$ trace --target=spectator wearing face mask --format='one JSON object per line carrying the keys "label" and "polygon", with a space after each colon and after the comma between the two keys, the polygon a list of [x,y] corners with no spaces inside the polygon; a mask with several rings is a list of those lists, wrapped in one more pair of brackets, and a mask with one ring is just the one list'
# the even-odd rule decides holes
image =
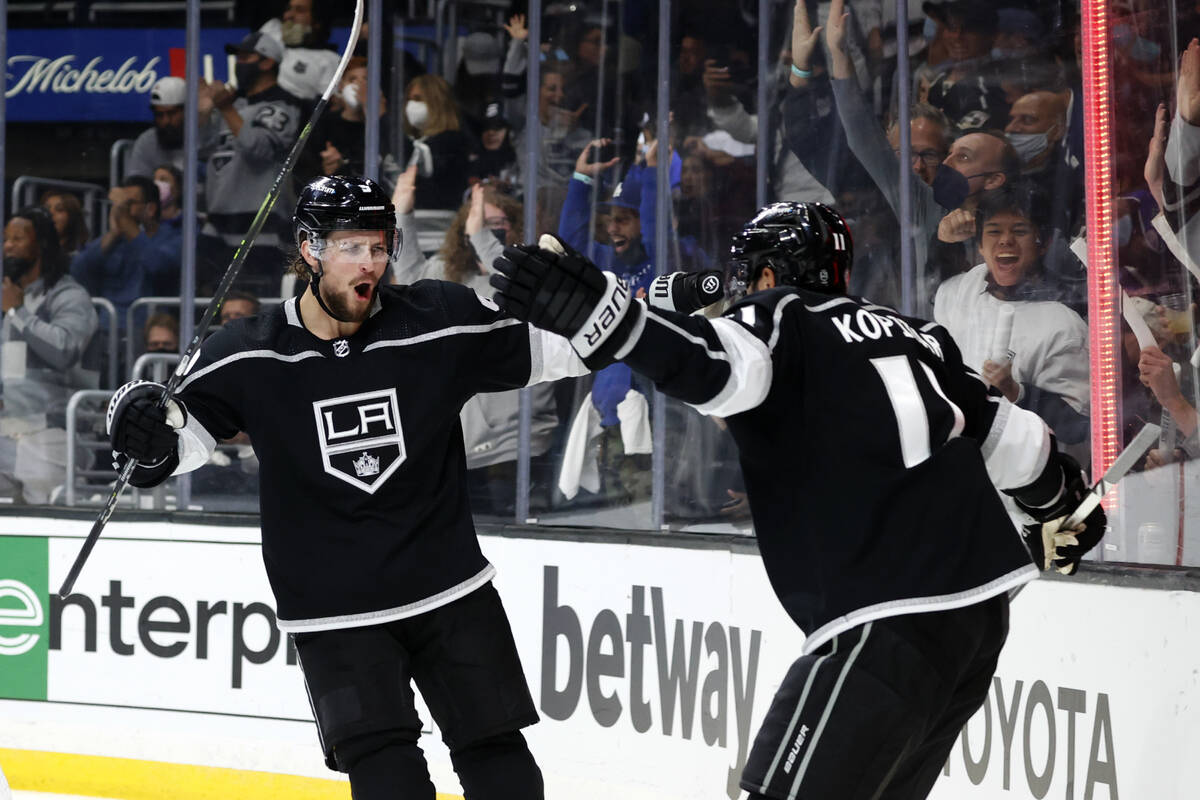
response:
{"label": "spectator wearing face mask", "polygon": [[184,164],[183,131],[186,84],[182,78],[168,76],[159,79],[150,90],[150,107],[154,120],[154,126],[144,131],[135,139],[125,163],[124,174],[150,175],[159,164],[169,163],[182,171]]}
{"label": "spectator wearing face mask", "polygon": [[97,316],[87,291],[68,274],[68,266],[50,215],[38,206],[18,211],[4,228],[4,274],[0,282],[0,407],[0,494],[20,502],[47,503],[54,488],[64,482],[66,458],[65,409],[72,391],[87,385],[81,373],[81,359],[97,327]]}
{"label": "spectator wearing face mask", "polygon": [[409,164],[417,166],[416,207],[422,210],[457,210],[467,186],[469,156],[474,148],[471,138],[463,129],[452,88],[442,77],[434,75],[421,75],[409,82],[405,95],[404,126],[406,135],[412,139],[412,155]]}
{"label": "spectator wearing face mask", "polygon": [[1050,199],[1053,227],[1068,235],[1075,235],[1083,221],[1083,165],[1069,159],[1066,152],[1067,109],[1069,94],[1040,90],[1024,94],[1012,105],[1009,122],[1005,129],[1006,137],[1017,152],[1022,164],[1021,175],[1023,179],[1036,183]]}
{"label": "spectator wearing face mask", "polygon": [[[911,146],[910,165],[917,178],[910,183],[914,262],[923,272],[917,286],[917,313],[926,313],[943,275],[954,274],[971,265],[963,245],[974,236],[974,211],[985,192],[999,188],[1020,171],[1019,157],[1000,131],[988,130],[966,132],[951,142],[945,156],[938,162],[952,129],[937,124],[940,115],[917,106],[910,115]],[[834,0],[824,34],[830,55],[830,75],[838,115],[850,149],[882,193],[899,219],[900,213],[898,153],[899,131],[894,129],[889,138],[878,125],[863,93],[859,90],[845,46],[846,33],[843,0]],[[955,245],[949,253],[936,252],[942,244]]]}
{"label": "spectator wearing face mask", "polygon": [[172,165],[163,164],[153,171],[153,183],[158,192],[159,214],[157,230],[151,237],[151,244],[162,258],[150,272],[147,290],[154,296],[174,296],[180,293],[180,272],[182,261],[182,231],[183,215],[181,205],[181,196],[183,181],[182,173]]}
{"label": "spectator wearing face mask", "polygon": [[[206,160],[206,206],[208,214],[199,244],[196,287],[203,293],[212,292],[278,175],[279,168],[298,135],[301,112],[298,100],[279,85],[278,76],[284,46],[271,35],[255,32],[247,35],[240,43],[225,46],[228,53],[237,56],[236,73],[238,85],[236,91],[218,81],[200,84],[199,113],[210,121],[210,134],[201,149]],[[273,295],[277,291],[286,260],[280,247],[291,243],[291,220],[288,210],[295,192],[291,176],[286,178],[278,200],[249,254],[238,282]]]}
{"label": "spectator wearing face mask", "polygon": [[[354,57],[350,61],[337,90],[339,107],[336,113],[325,113],[315,126],[296,170],[296,175],[302,182],[321,175],[350,174],[365,174],[365,146],[367,79],[368,68],[365,57]],[[381,144],[390,141],[390,128],[386,98],[380,94],[380,140]],[[390,154],[382,154],[379,173],[393,177],[399,168]]]}
{"label": "spectator wearing face mask", "polygon": [[229,293],[222,304],[219,314],[220,325],[224,325],[236,319],[246,318],[258,315],[260,308],[260,300],[254,295],[247,292],[234,290]]}
{"label": "spectator wearing face mask", "polygon": [[285,47],[279,69],[278,85],[300,100],[313,101],[322,94],[336,70],[339,60],[338,50],[329,40],[333,10],[332,0],[287,0],[286,7],[281,17],[272,19],[263,24],[259,31],[280,40]]}
{"label": "spectator wearing face mask", "polygon": [[[523,228],[522,203],[493,186],[476,184],[448,227],[442,248],[427,260],[416,246],[403,246],[394,277],[396,283],[407,284],[426,279],[450,281],[470,286],[480,297],[490,299],[495,291],[488,282],[494,260],[503,254],[503,247],[520,242]],[[519,419],[519,390],[476,395],[460,411],[468,469],[468,488],[473,512],[511,516],[514,510]],[[557,423],[553,384],[545,383],[530,388],[533,413],[531,446],[533,477],[533,508],[542,507],[549,501],[550,466],[543,458],[550,448]],[[393,198],[403,242],[416,243],[417,228],[413,212],[415,201],[415,168],[409,168],[398,179]]]}
{"label": "spectator wearing face mask", "polygon": [[153,180],[159,191],[160,209],[160,223],[164,225],[172,224],[178,227],[182,220],[182,206],[183,174],[179,169],[170,164],[161,164],[153,170]]}
{"label": "spectator wearing face mask", "polygon": [[147,320],[144,327],[144,333],[145,353],[179,353],[179,324],[177,318],[172,314],[164,312],[158,312],[150,316]]}

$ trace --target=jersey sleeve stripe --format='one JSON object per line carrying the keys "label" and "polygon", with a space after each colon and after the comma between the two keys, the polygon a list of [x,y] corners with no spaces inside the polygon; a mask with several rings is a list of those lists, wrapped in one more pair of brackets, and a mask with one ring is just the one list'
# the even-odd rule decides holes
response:
{"label": "jersey sleeve stripe", "polygon": [[367,352],[381,348],[407,346],[419,344],[453,335],[460,335],[481,334],[507,327],[524,324],[519,320],[511,318],[506,318],[488,324],[453,326],[403,339],[377,341],[363,348],[363,352]]}
{"label": "jersey sleeve stripe", "polygon": [[267,358],[292,363],[315,357],[322,358],[322,354],[316,351],[305,351],[291,355],[287,355],[270,350],[254,350],[235,354],[219,360],[188,376],[179,386],[179,392],[186,390],[190,385],[200,378],[220,368],[241,360],[253,358]]}
{"label": "jersey sleeve stripe", "polygon": [[[853,303],[854,301],[847,297],[836,297],[827,301],[814,306],[806,306],[807,310],[813,312],[821,312],[845,303]],[[780,306],[784,305],[789,300],[798,298],[794,295],[783,301],[781,301]]]}
{"label": "jersey sleeve stripe", "polygon": [[701,337],[692,334],[658,314],[652,314],[648,317],[658,324],[666,328],[685,340],[701,347],[710,359],[728,361],[729,359],[726,353],[712,350],[708,341]]}
{"label": "jersey sleeve stripe", "polygon": [[[788,304],[799,299],[799,295],[790,295],[785,297],[777,304],[773,314],[772,327],[772,332],[767,345],[769,351],[773,353],[781,334],[781,327],[783,312]],[[832,301],[814,308],[806,307],[810,310],[825,309],[837,304]],[[836,298],[836,300],[850,302],[845,298]]]}
{"label": "jersey sleeve stripe", "polygon": [[988,473],[997,489],[1012,489],[1027,485],[1035,480],[1043,471],[1050,453],[1049,431],[1037,415],[1014,405],[1005,399],[999,399],[995,416],[986,438],[980,448]]}
{"label": "jersey sleeve stripe", "polygon": [[710,400],[693,406],[702,414],[725,417],[753,409],[762,403],[769,392],[773,377],[773,364],[770,352],[761,340],[741,325],[727,318],[719,318],[712,321],[712,327],[726,353],[712,354],[721,357],[730,364],[730,375],[723,389]]}

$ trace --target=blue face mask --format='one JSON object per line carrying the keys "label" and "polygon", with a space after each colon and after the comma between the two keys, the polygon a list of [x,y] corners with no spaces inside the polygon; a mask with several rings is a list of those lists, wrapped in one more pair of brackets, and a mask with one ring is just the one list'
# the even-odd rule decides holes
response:
{"label": "blue face mask", "polygon": [[977,177],[982,177],[994,174],[994,172],[983,172],[965,176],[956,170],[944,164],[940,164],[937,168],[931,187],[933,191],[935,201],[945,209],[953,210],[961,207],[965,201],[975,193],[970,191],[968,180]]}
{"label": "blue face mask", "polygon": [[961,173],[944,164],[940,164],[937,168],[931,186],[935,201],[944,208],[949,210],[958,209],[970,194],[968,181]]}

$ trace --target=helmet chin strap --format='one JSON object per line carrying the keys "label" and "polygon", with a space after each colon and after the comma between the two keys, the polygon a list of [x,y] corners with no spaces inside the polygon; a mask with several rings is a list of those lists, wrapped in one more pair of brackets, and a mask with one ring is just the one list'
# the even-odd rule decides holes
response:
{"label": "helmet chin strap", "polygon": [[324,301],[319,290],[319,283],[320,279],[323,275],[323,268],[320,258],[317,256],[317,266],[320,271],[310,270],[311,275],[310,284],[311,290],[320,307],[327,315],[336,320],[343,323],[353,323],[355,320],[342,317],[334,313]]}

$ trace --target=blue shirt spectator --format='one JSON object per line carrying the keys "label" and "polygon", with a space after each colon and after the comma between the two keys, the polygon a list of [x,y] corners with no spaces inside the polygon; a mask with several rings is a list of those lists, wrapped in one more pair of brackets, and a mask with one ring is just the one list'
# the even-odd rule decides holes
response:
{"label": "blue shirt spectator", "polygon": [[[118,315],[118,328],[123,330],[127,310],[134,300],[146,294],[153,277],[167,273],[172,269],[165,251],[170,239],[164,239],[161,244],[155,241],[160,231],[158,189],[150,179],[140,176],[129,176],[121,185],[110,190],[109,199],[111,203],[108,231],[88,244],[71,262],[71,275],[93,296],[105,297],[114,304]],[[176,241],[173,260],[178,264],[180,243]]]}

